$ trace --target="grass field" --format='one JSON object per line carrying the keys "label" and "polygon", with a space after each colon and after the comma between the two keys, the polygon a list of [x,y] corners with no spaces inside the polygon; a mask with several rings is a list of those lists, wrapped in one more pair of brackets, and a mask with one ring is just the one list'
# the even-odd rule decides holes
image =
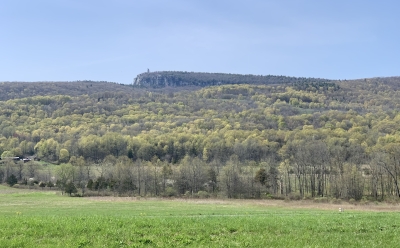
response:
{"label": "grass field", "polygon": [[397,247],[400,243],[400,216],[398,206],[379,206],[358,208],[348,204],[344,213],[338,213],[338,205],[320,204],[304,204],[299,202],[236,200],[173,200],[122,198],[78,198],[62,196],[52,191],[33,191],[17,189],[0,186],[0,247]]}

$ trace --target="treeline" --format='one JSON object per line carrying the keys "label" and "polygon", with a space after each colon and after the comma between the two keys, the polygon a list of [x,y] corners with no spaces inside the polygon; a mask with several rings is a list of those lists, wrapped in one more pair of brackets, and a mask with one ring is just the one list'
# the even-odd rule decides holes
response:
{"label": "treeline", "polygon": [[397,108],[400,103],[399,92],[395,85],[395,78],[335,82],[274,85],[225,85],[176,91],[136,89],[128,86],[125,91],[110,91],[98,89],[90,94],[77,95],[73,94],[23,97],[0,102],[0,153],[3,158],[33,156],[42,161],[58,164],[56,172],[36,162],[18,163],[3,160],[0,164],[0,181],[7,182],[13,174],[19,183],[29,183],[29,178],[44,186],[50,182],[66,192],[78,187],[81,193],[88,192],[140,195],[169,195],[200,194],[240,198],[279,197],[333,197],[347,199],[358,199],[369,197],[379,200],[392,196],[398,196],[398,182],[400,170],[397,150],[400,140],[398,125],[400,118]]}
{"label": "treeline", "polygon": [[39,96],[48,96],[61,95],[76,96],[88,94],[89,95],[96,93],[100,93],[106,91],[110,91],[115,92],[122,91],[126,90],[128,86],[109,82],[101,81],[93,81],[88,80],[84,81],[62,82],[0,82],[0,101],[6,101],[6,100],[23,98]]}
{"label": "treeline", "polygon": [[233,154],[225,161],[212,160],[199,156],[193,157],[186,155],[177,164],[161,160],[154,156],[151,160],[134,159],[123,155],[117,157],[110,155],[95,163],[86,160],[82,157],[71,156],[68,163],[59,165],[54,171],[33,161],[26,162],[3,159],[0,174],[6,183],[46,187],[55,187],[68,194],[77,193],[84,195],[152,196],[218,197],[259,199],[264,198],[280,198],[301,199],[305,197],[321,197],[352,200],[360,200],[365,197],[370,200],[382,200],[393,197],[399,197],[400,145],[389,143],[369,151],[363,146],[350,142],[346,144],[343,139],[319,140],[318,134],[308,130],[315,135],[303,140],[293,140],[286,143],[279,152],[261,161],[247,160],[241,161],[238,155]]}
{"label": "treeline", "polygon": [[185,72],[179,71],[161,71],[159,72],[149,72],[140,74],[134,79],[133,85],[138,86],[157,88],[167,87],[198,86],[202,87],[209,86],[232,84],[249,84],[258,85],[281,84],[318,83],[322,84],[331,81],[331,80],[315,78],[294,77],[265,75],[248,75],[238,74],[216,73]]}

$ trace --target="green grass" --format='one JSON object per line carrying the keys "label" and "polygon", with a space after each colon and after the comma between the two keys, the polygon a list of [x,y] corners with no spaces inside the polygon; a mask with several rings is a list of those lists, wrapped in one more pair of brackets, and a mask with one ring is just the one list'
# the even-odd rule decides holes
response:
{"label": "green grass", "polygon": [[296,209],[260,206],[251,201],[194,201],[172,200],[129,200],[106,198],[112,200],[106,201],[90,198],[72,198],[46,191],[42,192],[16,189],[0,186],[0,247],[397,247],[400,242],[400,217],[398,213],[390,212],[382,212],[348,211],[341,213],[329,210]]}

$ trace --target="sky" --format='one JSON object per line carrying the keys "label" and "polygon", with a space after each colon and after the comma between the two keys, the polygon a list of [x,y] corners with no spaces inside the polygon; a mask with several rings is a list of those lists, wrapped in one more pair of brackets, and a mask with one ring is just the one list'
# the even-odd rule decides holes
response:
{"label": "sky", "polygon": [[400,76],[400,14],[400,1],[388,0],[338,0],[334,1],[322,0],[145,0],[2,0],[0,4],[0,81],[68,81],[83,80],[108,81],[126,84],[132,83],[137,74],[147,71],[181,71],[208,72],[326,78],[331,79],[353,79],[375,77]]}

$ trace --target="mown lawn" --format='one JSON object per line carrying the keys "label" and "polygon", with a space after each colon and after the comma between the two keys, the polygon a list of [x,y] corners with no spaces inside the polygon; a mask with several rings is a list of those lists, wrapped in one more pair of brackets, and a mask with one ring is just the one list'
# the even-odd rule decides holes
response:
{"label": "mown lawn", "polygon": [[396,212],[347,211],[342,213],[330,210],[303,209],[256,204],[252,201],[176,200],[138,200],[122,198],[71,198],[47,191],[42,192],[12,189],[0,185],[0,247],[356,247],[397,247],[400,242],[400,215]]}

